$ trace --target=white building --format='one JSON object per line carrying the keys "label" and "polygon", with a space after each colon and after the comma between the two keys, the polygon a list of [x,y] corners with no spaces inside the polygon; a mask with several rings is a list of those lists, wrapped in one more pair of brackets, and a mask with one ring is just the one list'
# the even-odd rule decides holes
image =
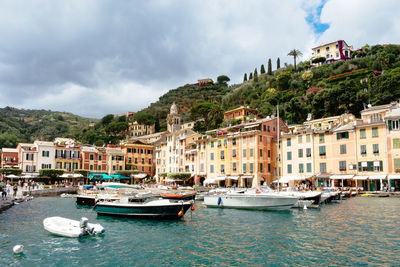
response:
{"label": "white building", "polygon": [[40,141],[36,141],[35,140],[34,145],[36,147],[37,153],[37,172],[41,169],[54,169],[55,167],[55,152],[56,148],[53,142]]}

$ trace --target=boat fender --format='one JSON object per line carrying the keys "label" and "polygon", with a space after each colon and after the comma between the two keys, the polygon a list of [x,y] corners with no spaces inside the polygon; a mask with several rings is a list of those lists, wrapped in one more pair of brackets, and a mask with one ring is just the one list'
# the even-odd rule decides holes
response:
{"label": "boat fender", "polygon": [[23,253],[23,250],[24,246],[22,245],[15,245],[13,248],[13,252],[14,254],[18,254]]}
{"label": "boat fender", "polygon": [[195,209],[194,205],[191,206],[191,211],[194,211]]}
{"label": "boat fender", "polygon": [[183,211],[181,209],[178,214],[178,216],[180,219],[183,215]]}
{"label": "boat fender", "polygon": [[223,198],[219,197],[218,198],[217,204],[220,205],[222,201],[222,199]]}

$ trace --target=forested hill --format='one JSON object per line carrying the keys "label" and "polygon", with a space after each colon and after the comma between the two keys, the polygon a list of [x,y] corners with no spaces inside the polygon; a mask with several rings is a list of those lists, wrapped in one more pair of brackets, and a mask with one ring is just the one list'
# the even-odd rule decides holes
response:
{"label": "forested hill", "polygon": [[85,118],[70,113],[47,111],[49,110],[32,110],[20,109],[9,107],[0,108],[0,147],[15,147],[20,142],[32,142],[37,139],[47,141],[53,140],[56,137],[72,137],[75,133],[80,131],[91,123],[97,122],[95,121],[97,120]]}
{"label": "forested hill", "polygon": [[[272,70],[272,64],[270,63],[266,72],[264,65],[245,75],[243,83],[230,86],[217,82],[212,85],[200,87],[196,84],[186,85],[170,91],[161,97],[158,101],[142,111],[156,117],[160,123],[161,129],[165,129],[165,119],[171,104],[175,101],[178,105],[184,121],[201,118],[208,118],[209,125],[199,125],[199,130],[205,130],[220,125],[222,115],[214,114],[218,110],[222,113],[227,110],[243,105],[255,108],[264,116],[270,115],[278,103],[280,107],[280,115],[289,123],[302,123],[307,117],[307,113],[312,113],[312,118],[318,118],[350,112],[358,116],[364,105],[369,103],[373,105],[384,104],[400,99],[400,45],[366,45],[360,51],[356,51],[349,60],[324,63],[325,58],[318,58],[320,66],[311,67],[309,60],[298,63],[295,70],[294,65],[286,65],[282,68]],[[196,103],[207,102],[202,107],[197,106],[192,112],[187,112]]]}

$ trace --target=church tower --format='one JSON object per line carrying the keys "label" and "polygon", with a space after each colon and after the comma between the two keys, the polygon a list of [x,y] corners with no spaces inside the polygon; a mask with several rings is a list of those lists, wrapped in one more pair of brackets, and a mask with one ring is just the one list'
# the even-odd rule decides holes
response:
{"label": "church tower", "polygon": [[181,125],[180,116],[178,113],[178,108],[174,102],[171,107],[170,109],[170,113],[167,117],[167,128],[170,133],[174,133],[180,130]]}

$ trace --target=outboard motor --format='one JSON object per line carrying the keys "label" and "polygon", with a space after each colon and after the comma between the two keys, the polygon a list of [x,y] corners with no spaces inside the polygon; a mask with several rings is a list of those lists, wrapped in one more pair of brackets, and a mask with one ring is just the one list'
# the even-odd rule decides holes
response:
{"label": "outboard motor", "polygon": [[80,221],[80,228],[87,228],[88,223],[88,219],[86,217],[82,217]]}

